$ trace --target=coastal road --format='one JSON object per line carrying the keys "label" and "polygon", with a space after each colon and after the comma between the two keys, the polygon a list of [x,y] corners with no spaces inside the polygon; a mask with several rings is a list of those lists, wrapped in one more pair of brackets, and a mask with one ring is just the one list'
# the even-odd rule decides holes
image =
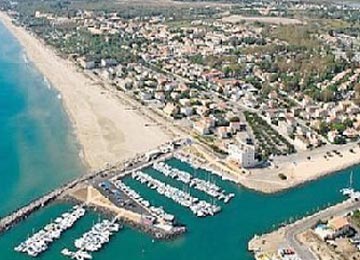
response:
{"label": "coastal road", "polygon": [[360,208],[360,201],[354,201],[348,200],[344,202],[331,207],[324,210],[314,215],[305,218],[293,224],[286,229],[285,234],[285,238],[290,247],[294,249],[298,255],[302,260],[318,260],[318,258],[313,254],[309,248],[301,244],[296,238],[298,234],[302,233],[311,228],[319,222],[317,221],[329,218],[336,215],[344,215],[350,212]]}

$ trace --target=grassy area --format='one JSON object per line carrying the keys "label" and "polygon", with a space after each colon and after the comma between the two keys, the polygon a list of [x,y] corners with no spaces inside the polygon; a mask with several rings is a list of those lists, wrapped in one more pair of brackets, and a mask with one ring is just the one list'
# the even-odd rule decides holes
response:
{"label": "grassy area", "polygon": [[303,25],[284,25],[278,26],[274,30],[270,30],[270,33],[273,38],[279,39],[285,41],[290,45],[294,46],[295,48],[306,49],[316,49],[320,47],[320,42],[316,38],[311,35],[314,31],[313,26]]}

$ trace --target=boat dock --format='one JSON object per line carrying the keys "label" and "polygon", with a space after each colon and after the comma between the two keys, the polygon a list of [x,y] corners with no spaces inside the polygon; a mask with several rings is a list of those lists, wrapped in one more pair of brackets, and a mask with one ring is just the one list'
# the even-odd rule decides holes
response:
{"label": "boat dock", "polygon": [[61,251],[62,255],[68,256],[72,259],[92,259],[90,252],[94,252],[100,250],[104,244],[109,242],[111,236],[115,233],[119,231],[122,227],[121,225],[117,223],[117,218],[115,218],[111,221],[106,219],[94,225],[91,230],[83,234],[82,237],[75,240],[74,244],[78,251],[72,252],[66,248]]}
{"label": "boat dock", "polygon": [[194,177],[189,173],[172,167],[164,162],[160,162],[158,163],[154,163],[153,166],[154,169],[166,176],[184,183],[189,185],[189,187],[193,187],[198,190],[203,192],[210,196],[219,200],[223,200],[226,204],[234,197],[233,193],[228,194],[217,185],[215,183]]}
{"label": "boat dock", "polygon": [[181,206],[189,208],[195,215],[199,217],[212,216],[220,212],[222,207],[215,205],[211,204],[203,200],[199,200],[199,199],[190,195],[190,194],[170,185],[162,182],[141,171],[136,171],[138,172],[133,172],[132,177],[136,180],[143,184],[145,184],[150,188],[156,191],[160,194],[166,197],[171,199],[175,202],[181,205]]}
{"label": "boat dock", "polygon": [[126,185],[120,180],[116,180],[118,181],[115,181],[114,185],[122,191],[137,203],[139,206],[144,208],[153,219],[159,220],[163,224],[167,224],[171,227],[175,217],[175,216],[168,213],[161,207],[156,207],[152,205],[151,205],[149,201],[141,197],[137,192]]}
{"label": "boat dock", "polygon": [[42,229],[14,248],[15,251],[20,252],[26,253],[30,256],[35,257],[47,250],[49,246],[54,240],[59,239],[62,233],[73,226],[85,213],[85,209],[80,206],[74,206],[70,212],[63,213],[60,217],[56,218],[55,221],[47,225]]}
{"label": "boat dock", "polygon": [[155,160],[160,159],[164,160],[165,159],[171,157],[173,152],[188,144],[188,139],[178,139],[165,144],[150,152],[138,155],[134,158],[124,161],[114,166],[108,166],[102,169],[84,175],[54,190],[18,209],[6,216],[0,219],[0,234],[10,229],[17,224],[28,217],[33,213],[65,195],[71,190],[78,186],[85,184],[97,178],[110,178],[113,176],[124,176],[131,173],[135,169],[150,166]]}

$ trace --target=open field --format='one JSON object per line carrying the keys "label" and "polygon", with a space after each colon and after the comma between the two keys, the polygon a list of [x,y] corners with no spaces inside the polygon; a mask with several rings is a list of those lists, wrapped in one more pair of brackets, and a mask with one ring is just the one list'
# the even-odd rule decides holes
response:
{"label": "open field", "polygon": [[272,24],[285,24],[283,25],[290,24],[302,24],[303,22],[297,19],[294,19],[282,17],[247,17],[239,15],[230,15],[232,16],[223,17],[222,20],[223,22],[238,23],[242,21],[251,22],[271,23]]}

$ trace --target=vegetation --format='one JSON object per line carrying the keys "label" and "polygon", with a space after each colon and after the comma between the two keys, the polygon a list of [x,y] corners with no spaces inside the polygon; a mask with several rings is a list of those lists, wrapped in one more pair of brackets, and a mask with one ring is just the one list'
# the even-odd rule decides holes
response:
{"label": "vegetation", "polygon": [[271,155],[283,155],[290,154],[296,152],[294,146],[290,144],[287,140],[276,131],[265,121],[260,117],[257,114],[249,112],[244,112],[247,121],[252,129],[259,147],[259,152],[264,158],[268,158]]}

